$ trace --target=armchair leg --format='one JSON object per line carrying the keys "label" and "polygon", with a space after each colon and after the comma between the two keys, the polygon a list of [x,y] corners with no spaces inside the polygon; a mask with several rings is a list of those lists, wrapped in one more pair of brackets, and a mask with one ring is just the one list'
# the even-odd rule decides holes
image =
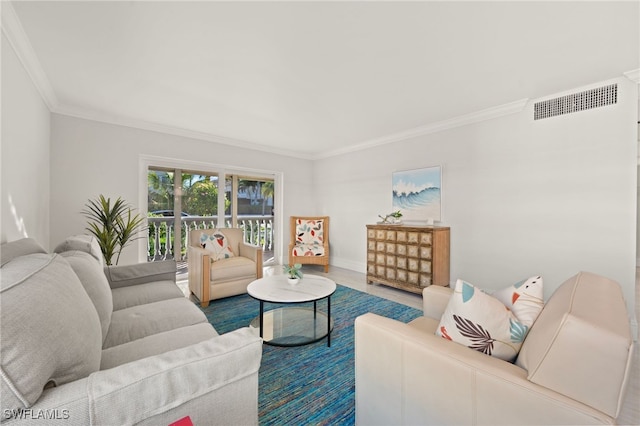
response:
{"label": "armchair leg", "polygon": [[202,272],[202,279],[201,286],[202,284],[201,293],[202,296],[201,301],[201,306],[204,308],[209,305],[210,295],[210,264],[211,264],[209,255],[203,255]]}

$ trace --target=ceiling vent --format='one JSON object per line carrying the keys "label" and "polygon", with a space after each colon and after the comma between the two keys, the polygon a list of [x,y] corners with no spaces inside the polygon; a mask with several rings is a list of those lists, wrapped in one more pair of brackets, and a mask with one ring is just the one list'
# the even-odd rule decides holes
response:
{"label": "ceiling vent", "polygon": [[534,120],[543,119],[609,105],[617,104],[617,83],[589,90],[535,103],[534,106]]}

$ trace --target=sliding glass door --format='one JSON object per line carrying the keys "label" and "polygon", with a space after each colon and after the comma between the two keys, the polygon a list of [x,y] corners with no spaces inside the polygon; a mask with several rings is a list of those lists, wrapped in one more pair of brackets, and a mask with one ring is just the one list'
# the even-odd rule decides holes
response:
{"label": "sliding glass door", "polygon": [[[147,197],[149,231],[147,257],[149,261],[172,259],[179,261],[186,261],[188,232],[194,229],[202,229],[220,227],[240,227],[244,229],[245,241],[261,246],[264,251],[265,263],[273,262],[273,249],[274,245],[273,228],[274,180],[226,173],[217,173],[156,167],[149,167],[147,175],[148,186]],[[224,185],[220,185],[223,178]]]}

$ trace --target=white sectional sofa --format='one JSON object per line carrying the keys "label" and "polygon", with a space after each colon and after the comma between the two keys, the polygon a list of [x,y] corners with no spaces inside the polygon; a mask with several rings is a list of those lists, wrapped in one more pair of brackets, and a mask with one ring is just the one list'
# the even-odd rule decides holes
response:
{"label": "white sectional sofa", "polygon": [[219,336],[199,308],[185,297],[175,283],[175,262],[103,267],[99,246],[93,237],[77,236],[68,239],[57,247],[54,254],[48,253],[32,239],[25,239],[4,244],[1,248],[0,324],[2,415],[3,424],[42,424],[43,419],[63,419],[65,424],[82,425],[169,424],[187,417],[194,424],[258,424],[258,374],[262,353],[262,340],[247,328]]}
{"label": "white sectional sofa", "polygon": [[356,404],[356,425],[570,425],[615,424],[623,402],[631,367],[633,343],[626,307],[620,287],[616,282],[592,273],[581,272],[561,285],[550,298],[528,333],[515,364],[482,353],[436,335],[436,329],[451,295],[452,289],[435,286],[428,287],[423,291],[424,316],[406,324],[371,313],[357,318],[355,324]]}

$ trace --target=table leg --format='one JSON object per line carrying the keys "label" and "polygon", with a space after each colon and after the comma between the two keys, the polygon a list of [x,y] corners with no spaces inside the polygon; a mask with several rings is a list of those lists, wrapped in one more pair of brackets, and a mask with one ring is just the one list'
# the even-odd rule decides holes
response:
{"label": "table leg", "polygon": [[327,301],[327,327],[328,335],[327,333],[328,343],[328,347],[332,346],[331,345],[331,331],[330,327],[331,321],[331,296],[328,296]]}
{"label": "table leg", "polygon": [[263,327],[264,307],[264,303],[261,299],[260,304],[260,308],[259,331],[259,335],[261,339],[263,336]]}
{"label": "table leg", "polygon": [[317,303],[318,302],[314,301],[314,322],[316,318],[317,307]]}

